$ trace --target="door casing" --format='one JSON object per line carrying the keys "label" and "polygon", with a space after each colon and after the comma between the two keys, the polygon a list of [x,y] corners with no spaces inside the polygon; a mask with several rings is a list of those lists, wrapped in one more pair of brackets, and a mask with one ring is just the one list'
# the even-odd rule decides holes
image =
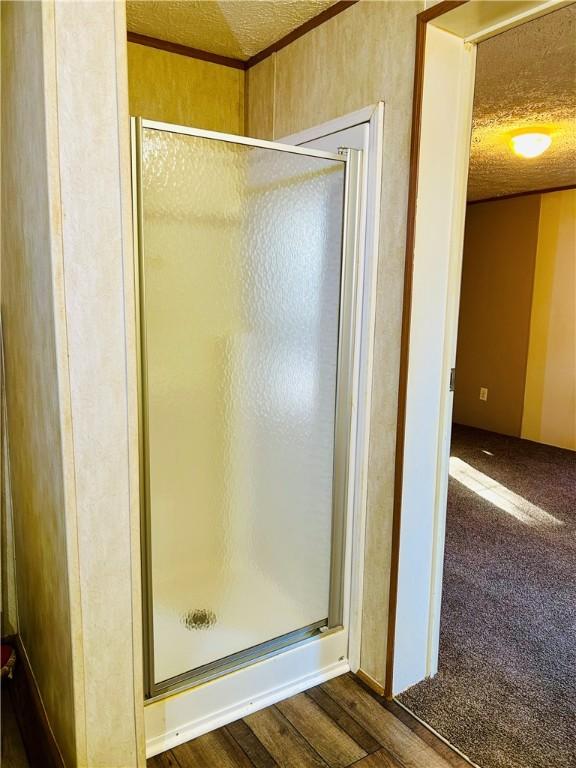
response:
{"label": "door casing", "polygon": [[395,477],[393,533],[386,681],[386,694],[391,697],[437,672],[452,402],[450,374],[455,362],[468,167],[475,72],[476,45],[483,40],[569,4],[566,0],[519,0],[515,2],[492,3],[485,0],[445,0],[418,15],[407,234]]}

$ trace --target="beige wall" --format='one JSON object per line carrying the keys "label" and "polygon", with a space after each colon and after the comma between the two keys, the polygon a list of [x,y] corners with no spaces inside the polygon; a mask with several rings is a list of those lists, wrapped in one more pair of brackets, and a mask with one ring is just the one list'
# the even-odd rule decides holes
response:
{"label": "beige wall", "polygon": [[522,430],[523,438],[576,450],[576,190],[544,194],[541,202],[534,288],[534,297],[532,307]]}
{"label": "beige wall", "polygon": [[160,121],[237,134],[244,134],[244,71],[171,53],[128,42],[129,103],[131,115]]}
{"label": "beige wall", "polygon": [[[456,365],[456,381],[453,418],[455,422],[519,437],[521,431],[533,281],[537,247],[540,195],[530,195],[500,201],[472,204],[467,208]],[[488,387],[488,401],[479,400],[480,387]]]}
{"label": "beige wall", "polygon": [[368,517],[361,666],[364,671],[383,684],[385,670],[395,443],[408,179],[416,15],[424,6],[424,2],[377,2],[361,1],[250,70],[247,79],[247,135],[277,139],[382,100],[385,104],[381,229],[377,292],[375,349],[368,486]]}
{"label": "beige wall", "polygon": [[121,1],[2,3],[2,222],[2,309],[6,347],[6,394],[15,536],[19,629],[54,736],[68,768],[134,768],[145,765],[144,752],[138,508],[138,462],[135,347],[133,329],[125,317],[134,315],[132,263],[125,8]]}
{"label": "beige wall", "polygon": [[73,476],[77,522],[76,552],[80,598],[83,685],[85,692],[85,758],[88,768],[133,768],[144,763],[142,655],[139,549],[137,408],[136,401],[136,360],[133,325],[126,325],[126,317],[134,317],[126,35],[124,3],[113,0],[94,2],[54,2],[54,63],[57,83],[58,175],[60,181],[61,229],[65,298],[67,369],[70,392],[70,420],[64,427],[73,442]]}
{"label": "beige wall", "polygon": [[62,387],[61,317],[55,309],[63,300],[58,264],[58,213],[54,206],[55,185],[50,173],[54,136],[44,92],[54,86],[48,66],[48,8],[38,3],[2,3],[2,310],[6,356],[6,386],[11,477],[14,516],[19,630],[51,725],[67,766],[75,765],[78,745],[75,725],[77,710],[73,678],[76,624],[71,604],[72,587],[68,565],[68,551],[74,531],[66,509],[68,486],[62,424],[66,408],[65,393]]}

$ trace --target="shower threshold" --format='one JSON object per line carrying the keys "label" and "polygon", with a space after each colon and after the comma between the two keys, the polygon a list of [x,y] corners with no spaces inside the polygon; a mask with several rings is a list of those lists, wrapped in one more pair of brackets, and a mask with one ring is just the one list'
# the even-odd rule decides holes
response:
{"label": "shower threshold", "polygon": [[267,659],[292,647],[316,638],[320,635],[330,634],[334,630],[342,630],[341,626],[328,629],[328,617],[304,627],[293,631],[196,668],[177,676],[155,684],[147,702],[155,701],[183,690],[191,688],[260,661]]}

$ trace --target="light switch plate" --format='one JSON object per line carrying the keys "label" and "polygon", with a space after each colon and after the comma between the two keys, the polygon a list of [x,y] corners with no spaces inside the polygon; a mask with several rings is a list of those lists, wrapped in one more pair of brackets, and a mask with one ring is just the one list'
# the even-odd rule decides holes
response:
{"label": "light switch plate", "polygon": [[480,387],[480,394],[479,396],[481,401],[487,401],[488,395],[488,388],[484,387]]}

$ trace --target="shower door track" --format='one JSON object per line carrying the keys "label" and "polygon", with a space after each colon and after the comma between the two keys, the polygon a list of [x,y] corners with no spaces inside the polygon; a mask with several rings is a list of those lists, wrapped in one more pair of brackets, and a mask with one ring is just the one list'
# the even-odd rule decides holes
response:
{"label": "shower door track", "polygon": [[[350,590],[352,511],[351,489],[349,482],[352,446],[352,414],[355,389],[357,291],[358,287],[359,220],[361,185],[362,151],[344,148],[336,153],[149,120],[131,116],[132,177],[136,335],[137,342],[139,455],[140,473],[144,686],[146,702],[152,702],[209,681],[308,642],[320,640],[338,631],[348,630]],[[153,624],[150,490],[148,464],[148,427],[144,404],[147,398],[146,342],[141,319],[144,312],[143,226],[141,187],[141,135],[144,128],[343,162],[345,166],[344,199],[342,221],[342,242],[334,440],[334,457],[329,605],[327,618],[159,682],[154,682],[154,645]]]}
{"label": "shower door track", "polygon": [[328,631],[326,618],[302,628],[243,650],[201,666],[154,685],[154,694],[147,700],[152,702],[199,684],[208,682],[223,675],[240,669],[257,661],[262,661],[297,645],[324,634]]}

